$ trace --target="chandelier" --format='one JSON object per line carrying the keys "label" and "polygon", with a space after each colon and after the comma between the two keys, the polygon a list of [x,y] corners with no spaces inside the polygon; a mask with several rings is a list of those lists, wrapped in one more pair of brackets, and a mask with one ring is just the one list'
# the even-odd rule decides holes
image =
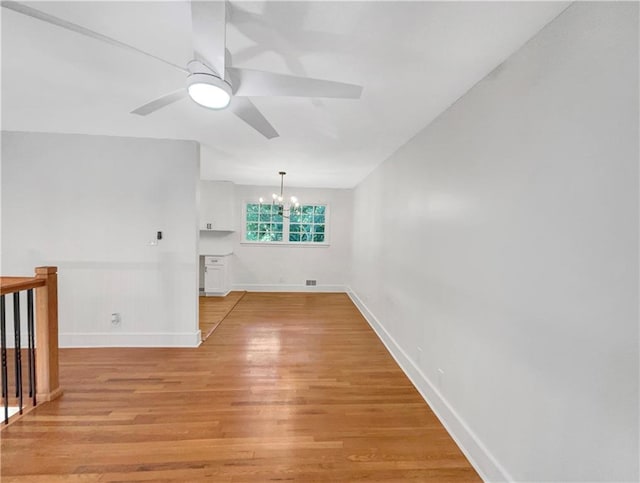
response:
{"label": "chandelier", "polygon": [[[284,177],[287,173],[281,170],[278,174],[281,176],[280,189],[280,194],[273,193],[271,197],[272,213],[288,218],[293,214],[299,214],[301,211],[300,204],[296,196],[291,196],[288,201],[285,202],[283,184],[284,186]],[[264,198],[260,197],[259,200],[260,205],[266,204]]]}

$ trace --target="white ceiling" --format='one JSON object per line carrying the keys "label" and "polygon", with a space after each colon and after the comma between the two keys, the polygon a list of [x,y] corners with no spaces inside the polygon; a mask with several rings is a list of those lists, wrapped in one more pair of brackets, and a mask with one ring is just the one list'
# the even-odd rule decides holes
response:
{"label": "white ceiling", "polygon": [[[251,98],[281,136],[268,141],[230,112],[205,110],[187,98],[144,118],[128,112],[150,100],[184,85],[184,75],[162,63],[2,8],[2,129],[11,130],[93,134],[198,140],[202,146],[202,178],[228,180],[243,184],[278,184],[278,170],[286,170],[288,186],[351,188],[566,8],[568,2],[295,2],[233,2],[236,7],[255,15],[247,22],[227,27],[227,44],[234,66],[361,84],[364,90],[360,100],[285,98]],[[94,30],[183,66],[192,58],[190,7],[186,1],[174,2],[32,2],[28,5]]]}

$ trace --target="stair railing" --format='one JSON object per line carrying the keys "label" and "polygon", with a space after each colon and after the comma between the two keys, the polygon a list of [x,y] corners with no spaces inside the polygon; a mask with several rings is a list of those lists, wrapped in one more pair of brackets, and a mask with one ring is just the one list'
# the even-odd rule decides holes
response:
{"label": "stair railing", "polygon": [[[6,302],[5,297],[11,295],[13,308],[13,363],[15,375],[15,396],[19,412],[23,414],[23,392],[22,327],[21,294],[26,292],[27,370],[29,393],[33,406],[39,402],[50,401],[63,394],[59,384],[58,334],[57,267],[36,267],[34,277],[0,277],[0,381],[4,413],[4,423],[9,424],[9,366],[7,332]],[[35,315],[34,312],[34,290],[35,292]]]}

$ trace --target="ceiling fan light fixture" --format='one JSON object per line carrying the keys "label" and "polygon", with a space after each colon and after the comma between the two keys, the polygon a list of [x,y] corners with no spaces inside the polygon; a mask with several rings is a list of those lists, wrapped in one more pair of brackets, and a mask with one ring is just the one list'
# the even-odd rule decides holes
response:
{"label": "ceiling fan light fixture", "polygon": [[193,101],[202,106],[212,109],[223,109],[227,107],[230,101],[232,92],[231,87],[228,83],[216,76],[210,74],[200,73],[193,73],[187,79],[187,90],[189,95]]}

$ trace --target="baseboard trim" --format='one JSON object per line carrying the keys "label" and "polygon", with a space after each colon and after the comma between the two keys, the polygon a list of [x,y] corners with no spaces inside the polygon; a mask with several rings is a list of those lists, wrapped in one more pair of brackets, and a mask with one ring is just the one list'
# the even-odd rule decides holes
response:
{"label": "baseboard trim", "polygon": [[88,348],[111,347],[156,347],[160,348],[167,347],[199,347],[202,338],[199,330],[191,333],[84,333],[59,333],[59,346],[62,348]]}
{"label": "baseboard trim", "polygon": [[347,287],[343,285],[320,285],[312,286],[288,284],[235,284],[232,289],[234,291],[261,292],[329,292],[334,293],[336,292],[343,293],[347,292]]}
{"label": "baseboard trim", "polygon": [[365,319],[376,333],[387,349],[433,411],[474,468],[485,482],[515,481],[489,451],[483,443],[451,406],[434,385],[387,331],[376,317],[368,308],[351,288],[347,286],[347,293]]}
{"label": "baseboard trim", "polygon": [[228,290],[228,291],[222,293],[206,292],[202,291],[198,294],[201,296],[212,297],[224,297],[228,295],[231,291],[232,290]]}

